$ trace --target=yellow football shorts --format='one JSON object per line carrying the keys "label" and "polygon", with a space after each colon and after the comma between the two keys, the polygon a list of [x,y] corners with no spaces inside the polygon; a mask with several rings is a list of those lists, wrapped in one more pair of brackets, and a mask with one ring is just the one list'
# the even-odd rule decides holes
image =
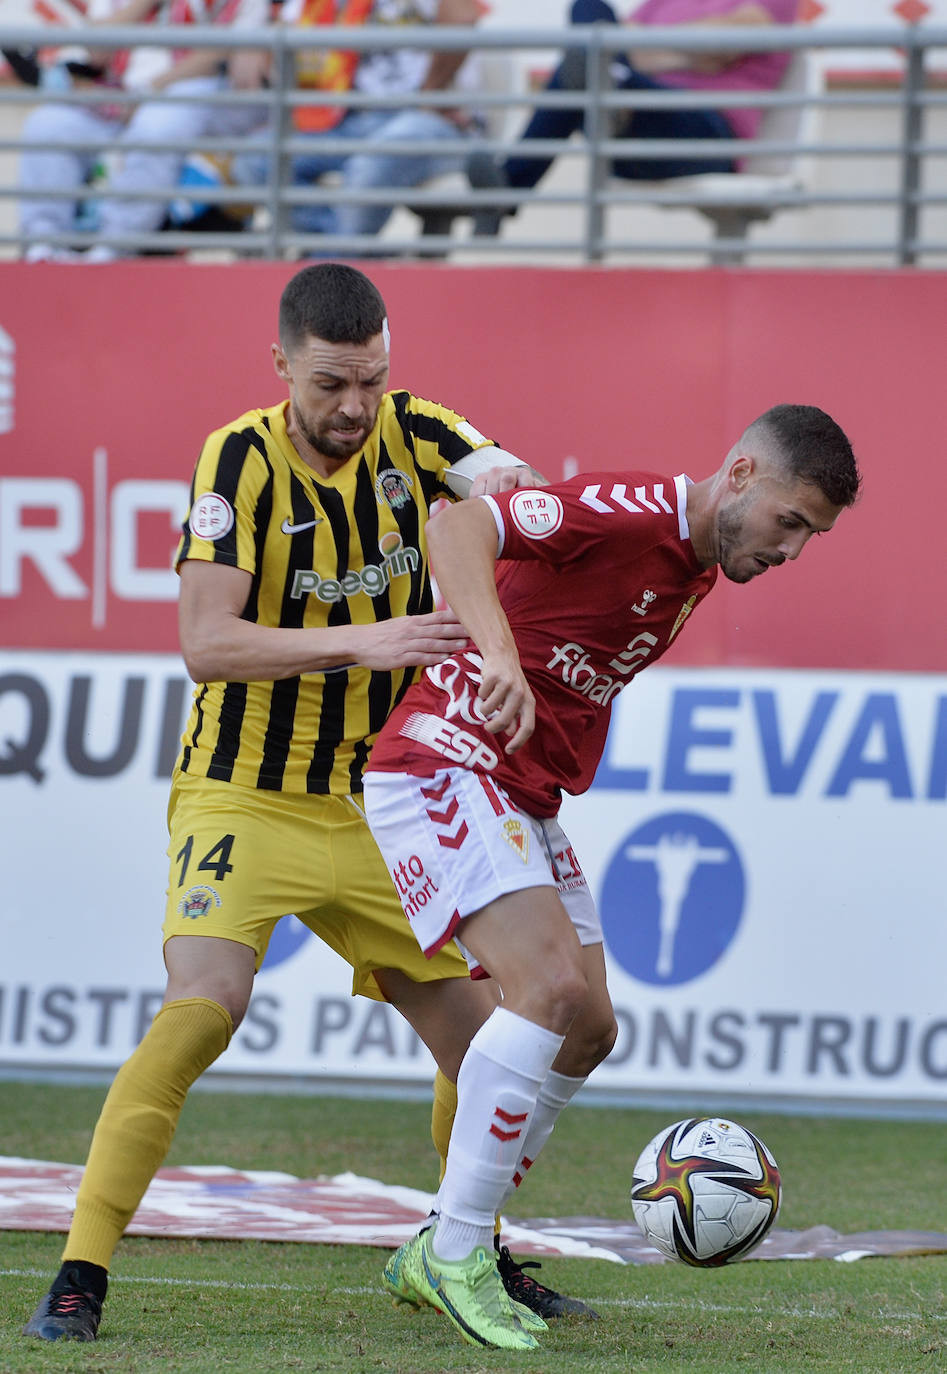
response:
{"label": "yellow football shorts", "polygon": [[361,798],[270,792],[179,773],[174,776],[168,810],[170,874],[163,936],[200,935],[224,938],[252,947],[260,968],[276,921],[292,913],[353,967],[353,992],[383,1001],[373,975],[375,968],[397,968],[418,982],[468,975],[466,963],[453,944],[426,959],[406,919],[385,864],[360,809]]}

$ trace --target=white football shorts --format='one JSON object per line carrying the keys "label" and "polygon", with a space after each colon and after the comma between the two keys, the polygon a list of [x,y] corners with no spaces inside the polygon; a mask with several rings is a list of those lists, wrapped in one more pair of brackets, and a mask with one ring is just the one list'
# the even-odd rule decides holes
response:
{"label": "white football shorts", "polygon": [[400,773],[369,771],[364,776],[364,800],[368,821],[389,870],[408,921],[426,957],[431,957],[453,938],[476,975],[476,962],[455,934],[458,922],[502,895],[531,887],[555,886],[583,946],[597,944],[603,939],[599,916],[574,851],[557,819],[538,819],[521,812],[492,778],[460,767],[439,770],[431,779]]}

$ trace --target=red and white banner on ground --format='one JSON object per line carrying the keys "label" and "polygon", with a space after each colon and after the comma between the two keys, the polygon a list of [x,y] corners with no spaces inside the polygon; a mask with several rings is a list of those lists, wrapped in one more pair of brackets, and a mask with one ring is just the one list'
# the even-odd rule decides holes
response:
{"label": "red and white banner on ground", "polygon": [[[193,1166],[159,1170],[126,1234],[164,1238],[240,1239],[329,1244],[354,1244],[394,1249],[417,1231],[429,1212],[431,1195],[347,1173],[330,1178],[302,1179],[284,1173],[236,1170],[223,1166]],[[623,1222],[584,1217],[544,1218],[534,1219],[504,1218],[503,1241],[518,1255],[553,1255],[636,1264],[666,1263],[657,1250],[647,1245],[631,1218]],[[77,1166],[0,1156],[0,1230],[67,1232],[82,1170]],[[752,1255],[751,1259],[828,1258],[844,1261],[875,1255],[911,1255],[947,1252],[947,1234],[915,1232],[870,1232],[844,1236],[823,1225],[796,1232],[774,1229]]]}

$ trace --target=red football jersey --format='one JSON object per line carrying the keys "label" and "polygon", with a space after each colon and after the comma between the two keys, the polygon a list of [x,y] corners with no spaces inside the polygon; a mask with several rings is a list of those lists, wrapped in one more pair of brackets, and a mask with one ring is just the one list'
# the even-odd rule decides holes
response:
{"label": "red football jersey", "polygon": [[520,489],[489,498],[501,534],[497,580],[500,599],[512,627],[524,673],[536,698],[536,731],[512,757],[503,754],[503,738],[488,734],[477,700],[481,660],[474,646],[425,671],[391,715],[372,750],[369,768],[430,776],[449,763],[490,774],[524,812],[544,818],[557,814],[563,790],[576,795],[589,788],[606,743],[612,701],[623,686],[664,652],[716,579],[716,568],[702,569],[693,552],[686,519],[686,479],[636,471],[585,474],[543,489]]}

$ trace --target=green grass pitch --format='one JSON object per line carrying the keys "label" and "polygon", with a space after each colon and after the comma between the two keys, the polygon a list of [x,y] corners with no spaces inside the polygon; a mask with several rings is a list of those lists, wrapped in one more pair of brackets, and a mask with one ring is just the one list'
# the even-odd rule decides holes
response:
{"label": "green grass pitch", "polygon": [[[438,1314],[394,1310],[381,1291],[382,1250],[348,1246],[126,1239],[118,1247],[99,1340],[93,1345],[26,1341],[19,1331],[58,1265],[62,1236],[0,1231],[0,1374],[217,1374],[304,1371],[308,1374],[445,1374],[516,1370],[524,1374],[647,1374],[651,1371],[892,1374],[947,1368],[947,1255],[855,1261],[751,1261],[716,1271],[697,1271],[675,1264],[623,1266],[602,1261],[545,1259],[539,1277],[595,1303],[600,1321],[573,1320],[553,1325],[536,1352],[483,1351],[466,1346]],[[305,1178],[350,1170],[391,1183],[432,1189],[437,1168],[428,1135],[429,1107],[421,1102],[195,1092],[188,1101],[168,1163],[279,1169]],[[882,1229],[947,1230],[945,1127],[936,1123],[819,1118],[732,1112],[767,1142],[780,1164],[786,1194],[778,1225],[795,1230],[822,1223],[844,1233]],[[638,1151],[659,1128],[686,1113],[575,1105],[566,1114],[511,1211],[522,1216],[583,1214],[630,1218],[628,1188]],[[0,1082],[0,1149],[6,1154],[82,1163],[104,1088]]]}

